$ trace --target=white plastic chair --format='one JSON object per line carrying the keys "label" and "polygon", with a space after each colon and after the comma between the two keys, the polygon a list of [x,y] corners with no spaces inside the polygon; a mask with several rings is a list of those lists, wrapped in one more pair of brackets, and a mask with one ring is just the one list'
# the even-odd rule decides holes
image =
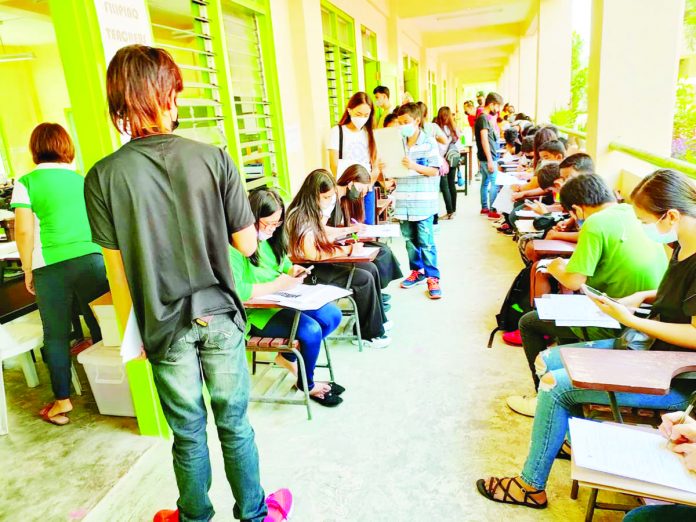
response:
{"label": "white plastic chair", "polygon": [[[35,387],[40,383],[30,351],[39,348],[43,345],[43,333],[41,325],[28,323],[10,323],[0,326],[0,367],[4,360],[14,357],[19,358],[28,386]],[[4,435],[9,432],[3,374],[0,368],[0,435]]]}
{"label": "white plastic chair", "polygon": [[[38,386],[39,381],[31,351],[38,351],[43,345],[43,328],[38,312],[33,312],[6,324],[0,324],[0,366],[4,360],[17,356],[24,372],[27,385],[31,388]],[[6,399],[2,369],[0,368],[0,436],[9,433],[7,416]],[[77,395],[82,395],[81,383],[74,365],[71,361],[71,380]]]}

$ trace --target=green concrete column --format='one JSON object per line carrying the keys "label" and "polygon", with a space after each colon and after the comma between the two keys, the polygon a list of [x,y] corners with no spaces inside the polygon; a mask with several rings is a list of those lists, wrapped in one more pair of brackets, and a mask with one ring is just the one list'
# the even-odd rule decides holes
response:
{"label": "green concrete column", "polygon": [[[116,150],[120,145],[120,137],[109,120],[105,85],[106,67],[99,25],[93,0],[51,0],[50,5],[55,32],[71,103],[77,136],[82,153],[85,170],[89,170],[95,162]],[[130,361],[126,366],[140,431],[144,435],[169,437],[169,430],[163,415],[149,362],[143,359]],[[131,302],[115,302],[122,336],[125,326],[125,320],[131,307]],[[115,282],[110,278],[113,291]],[[107,274],[112,269],[107,264]]]}

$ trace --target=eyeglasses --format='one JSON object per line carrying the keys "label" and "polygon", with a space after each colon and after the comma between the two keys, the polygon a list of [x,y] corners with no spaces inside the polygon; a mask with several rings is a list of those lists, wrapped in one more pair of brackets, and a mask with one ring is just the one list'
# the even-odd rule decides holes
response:
{"label": "eyeglasses", "polygon": [[260,219],[259,222],[260,225],[267,229],[273,228],[277,228],[283,224],[283,220],[271,223],[267,222],[266,222],[262,219]]}

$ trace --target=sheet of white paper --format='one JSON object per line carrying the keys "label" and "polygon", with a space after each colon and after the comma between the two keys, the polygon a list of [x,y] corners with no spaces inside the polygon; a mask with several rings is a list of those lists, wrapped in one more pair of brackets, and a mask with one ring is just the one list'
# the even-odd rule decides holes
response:
{"label": "sheet of white paper", "polygon": [[372,238],[395,237],[401,237],[400,224],[386,224],[384,225],[366,225],[366,231],[358,233],[358,238]]}
{"label": "sheet of white paper", "polygon": [[666,440],[656,431],[652,433],[610,423],[601,423],[572,417],[569,422],[573,451],[573,459],[577,466],[662,485],[689,492],[696,493],[696,474],[690,473],[684,464],[683,458],[669,449]]}
{"label": "sheet of white paper", "polygon": [[522,180],[511,174],[507,172],[498,172],[496,176],[496,185],[502,186],[513,185],[521,185],[525,183]]}
{"label": "sheet of white paper", "polygon": [[124,364],[131,360],[140,356],[143,351],[143,343],[133,309],[131,308],[120,350],[120,354]]}
{"label": "sheet of white paper", "polygon": [[533,224],[533,220],[529,219],[520,219],[515,222],[515,226],[518,231],[519,232],[524,234],[528,233],[532,233],[539,232],[538,230],[534,228]]}
{"label": "sheet of white paper", "polygon": [[535,299],[535,303],[540,320],[554,320],[564,326],[597,326],[611,328],[620,328],[619,323],[605,314],[594,304],[590,298],[584,295],[547,295],[543,297]]}
{"label": "sheet of white paper", "polygon": [[326,304],[351,294],[350,290],[330,285],[305,285],[303,284],[289,290],[263,296],[256,298],[261,301],[271,301],[281,306],[298,310],[315,310]]}
{"label": "sheet of white paper", "polygon": [[500,213],[511,213],[514,207],[512,200],[513,192],[510,185],[501,187],[494,202],[492,206]]}
{"label": "sheet of white paper", "polygon": [[372,255],[372,253],[379,250],[379,247],[363,247],[363,248],[356,252],[350,255],[352,256],[349,257],[366,257]]}
{"label": "sheet of white paper", "polygon": [[374,136],[377,148],[377,156],[385,163],[384,174],[386,178],[410,177],[408,176],[419,175],[402,165],[402,161],[405,156],[404,144],[399,127],[391,127],[374,130]]}

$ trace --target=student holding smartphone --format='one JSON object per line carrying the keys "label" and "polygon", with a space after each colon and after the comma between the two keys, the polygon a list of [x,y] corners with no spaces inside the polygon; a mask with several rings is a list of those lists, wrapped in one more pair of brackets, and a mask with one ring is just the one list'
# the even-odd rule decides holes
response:
{"label": "student holding smartphone", "polygon": [[[287,240],[282,226],[285,214],[284,204],[278,193],[270,189],[262,188],[250,192],[249,201],[258,233],[258,250],[248,258],[230,246],[230,258],[237,292],[243,301],[256,297],[294,288],[302,283],[311,270],[291,263],[287,255]],[[322,341],[338,327],[342,317],[340,309],[332,302],[318,309],[301,313],[296,336],[300,344],[300,350],[306,366],[307,383],[303,383],[298,371],[296,358],[293,354],[279,353],[274,361],[297,377],[297,387],[303,391],[306,385],[311,399],[324,406],[331,407],[336,406],[342,402],[341,394],[345,389],[334,382],[314,382],[313,376]],[[263,337],[287,337],[292,327],[296,311],[287,309],[252,309],[247,312],[251,335]]]}

